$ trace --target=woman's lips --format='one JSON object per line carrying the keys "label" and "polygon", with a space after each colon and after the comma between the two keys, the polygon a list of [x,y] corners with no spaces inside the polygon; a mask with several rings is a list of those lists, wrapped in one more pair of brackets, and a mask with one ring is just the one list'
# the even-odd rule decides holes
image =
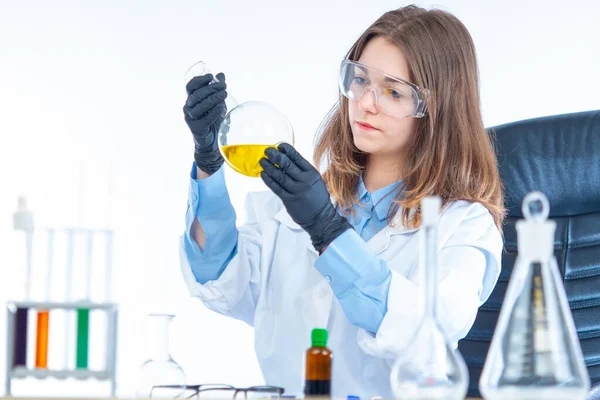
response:
{"label": "woman's lips", "polygon": [[374,131],[378,130],[378,129],[367,123],[356,121],[358,127],[363,130],[368,131]]}

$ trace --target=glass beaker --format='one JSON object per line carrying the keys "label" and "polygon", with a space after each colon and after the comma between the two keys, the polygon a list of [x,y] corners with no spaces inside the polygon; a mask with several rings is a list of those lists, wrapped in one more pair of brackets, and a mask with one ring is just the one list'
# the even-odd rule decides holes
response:
{"label": "glass beaker", "polygon": [[424,290],[421,295],[424,301],[424,314],[422,320],[409,344],[398,358],[392,369],[390,380],[394,394],[397,399],[432,400],[463,400],[466,394],[469,378],[465,362],[458,350],[451,347],[437,321],[438,253],[438,233],[437,222],[441,206],[441,198],[432,196],[428,196],[421,201],[422,223],[419,233],[420,237],[420,258],[419,269],[421,280]]}
{"label": "glass beaker", "polygon": [[149,358],[144,362],[140,368],[136,392],[136,397],[141,398],[149,398],[172,399],[179,398],[186,392],[186,382],[185,373],[178,363],[174,361],[169,352],[169,335],[170,323],[175,315],[163,314],[150,314],[148,317],[147,339],[149,340]]}
{"label": "glass beaker", "polygon": [[[275,147],[279,144],[285,142],[294,145],[294,133],[291,124],[287,118],[270,104],[259,101],[250,101],[239,104],[235,101],[229,91],[226,100],[227,112],[219,126],[217,135],[218,139],[218,147],[225,161],[232,169],[241,174],[251,177],[259,177],[262,170],[258,161],[264,156],[264,151],[269,147]],[[201,61],[192,66],[186,73],[186,83],[195,76],[203,75],[210,72],[205,63]]]}
{"label": "glass beaker", "polygon": [[548,219],[549,205],[547,198],[541,192],[530,192],[523,200],[522,209],[525,219],[517,222],[518,253],[481,377],[479,387],[484,398],[488,400],[503,399],[565,399],[574,400],[586,398],[590,383],[577,334],[563,284],[553,252],[556,223]]}

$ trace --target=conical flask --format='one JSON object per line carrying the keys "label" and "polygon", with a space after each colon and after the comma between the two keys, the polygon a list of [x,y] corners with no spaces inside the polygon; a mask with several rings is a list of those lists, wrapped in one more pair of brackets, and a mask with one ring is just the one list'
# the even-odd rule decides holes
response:
{"label": "conical flask", "polygon": [[479,385],[483,397],[488,400],[505,399],[553,399],[576,400],[585,398],[590,386],[589,378],[559,270],[553,253],[556,222],[547,219],[549,212],[548,199],[541,192],[531,192],[524,198],[522,207],[525,220],[517,221],[518,254],[503,303],[488,355],[486,359]]}
{"label": "conical flask", "polygon": [[437,320],[438,252],[438,235],[437,222],[441,205],[441,198],[429,196],[423,199],[421,203],[422,223],[420,231],[420,263],[419,267],[421,280],[424,291],[422,295],[424,302],[424,313],[421,322],[408,346],[404,350],[397,360],[392,369],[390,382],[396,399],[426,400],[453,400],[464,399],[467,389],[469,377],[464,360],[457,349],[453,348],[447,340]]}
{"label": "conical flask", "polygon": [[150,314],[148,317],[148,326],[147,335],[149,347],[149,357],[141,366],[139,372],[136,390],[136,397],[142,399],[156,398],[161,399],[176,399],[184,397],[186,389],[186,382],[185,373],[178,363],[172,359],[169,349],[169,333],[170,323],[175,315],[161,314]]}

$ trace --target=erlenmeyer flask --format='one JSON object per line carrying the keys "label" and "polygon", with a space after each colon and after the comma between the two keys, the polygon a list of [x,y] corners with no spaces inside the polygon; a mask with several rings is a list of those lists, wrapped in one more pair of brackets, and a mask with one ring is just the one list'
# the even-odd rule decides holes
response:
{"label": "erlenmeyer flask", "polygon": [[[270,104],[259,101],[250,101],[239,104],[235,101],[229,91],[225,101],[228,110],[221,123],[218,130],[218,147],[224,159],[231,168],[241,174],[252,177],[259,177],[262,170],[258,162],[264,156],[264,152],[267,147],[274,147],[283,142],[294,145],[294,136],[293,129],[287,118]],[[195,76],[203,75],[210,72],[205,63],[201,61],[192,66],[185,75],[186,83]]]}
{"label": "erlenmeyer flask", "polygon": [[488,355],[486,359],[479,385],[483,397],[488,400],[505,399],[555,399],[576,400],[585,398],[590,386],[589,378],[559,270],[553,254],[556,223],[547,219],[549,212],[548,199],[541,192],[531,192],[523,200],[522,208],[525,219],[517,222],[518,254],[503,303]]}
{"label": "erlenmeyer flask", "polygon": [[178,363],[174,361],[169,352],[169,333],[170,323],[175,315],[159,314],[150,314],[148,320],[148,326],[147,337],[149,341],[149,358],[144,362],[140,368],[136,392],[137,398],[147,398],[172,399],[181,398],[186,389],[186,380],[184,372]]}
{"label": "erlenmeyer flask", "polygon": [[441,202],[440,197],[429,197],[423,199],[421,203],[422,223],[419,233],[420,237],[420,263],[419,267],[421,280],[424,291],[422,295],[424,302],[424,315],[410,343],[403,351],[392,368],[390,380],[394,394],[397,399],[432,400],[436,399],[445,400],[464,399],[468,384],[468,373],[464,360],[457,349],[451,347],[437,321],[438,252],[438,239],[437,220],[440,212]]}

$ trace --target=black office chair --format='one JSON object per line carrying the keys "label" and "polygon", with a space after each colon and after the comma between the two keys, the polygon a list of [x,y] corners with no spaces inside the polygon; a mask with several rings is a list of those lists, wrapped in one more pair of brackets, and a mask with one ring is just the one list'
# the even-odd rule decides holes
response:
{"label": "black office chair", "polygon": [[[521,206],[522,200],[529,191],[539,190],[548,197],[550,204],[550,216],[557,224],[555,239],[555,254],[564,284],[593,387],[600,383],[600,110],[531,119],[490,128],[490,132],[495,137],[500,173],[506,191],[505,204],[509,213],[504,230],[505,242],[501,273],[498,284],[489,299],[480,309],[473,327],[467,336],[459,342],[459,348],[467,363],[470,375],[469,396],[480,396],[478,388],[479,380],[516,256],[516,240],[515,221],[522,219]],[[596,388],[590,392],[588,399],[600,399],[600,389]]]}

